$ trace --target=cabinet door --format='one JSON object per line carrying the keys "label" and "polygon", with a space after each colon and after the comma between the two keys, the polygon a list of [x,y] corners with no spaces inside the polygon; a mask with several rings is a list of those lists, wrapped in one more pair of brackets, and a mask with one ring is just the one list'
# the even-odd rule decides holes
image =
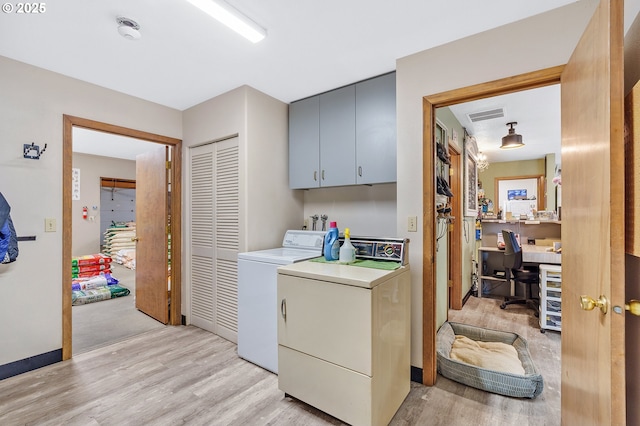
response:
{"label": "cabinet door", "polygon": [[331,186],[352,185],[356,183],[355,151],[355,84],[329,92],[320,95],[320,186]]}
{"label": "cabinet door", "polygon": [[314,97],[291,103],[289,107],[289,186],[293,189],[320,187],[319,164],[319,96]]}
{"label": "cabinet door", "polygon": [[278,315],[278,344],[372,377],[372,311],[371,290],[357,287],[278,274],[278,300],[280,311]]}
{"label": "cabinet door", "polygon": [[396,172],[396,74],[392,73],[356,84],[356,146],[357,184],[367,184],[393,182],[397,181]]}

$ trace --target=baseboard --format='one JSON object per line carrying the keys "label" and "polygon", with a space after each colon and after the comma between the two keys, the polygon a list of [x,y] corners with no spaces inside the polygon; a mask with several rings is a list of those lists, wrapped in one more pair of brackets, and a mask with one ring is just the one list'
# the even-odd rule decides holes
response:
{"label": "baseboard", "polygon": [[464,306],[469,298],[473,295],[474,296],[475,296],[477,292],[475,292],[471,289],[470,289],[463,298],[462,302],[462,306]]}
{"label": "baseboard", "polygon": [[0,380],[4,380],[4,379],[30,371],[52,364],[62,361],[62,349],[58,349],[53,351],[16,361],[0,366]]}
{"label": "baseboard", "polygon": [[423,369],[417,367],[411,366],[411,381],[416,382],[422,384],[423,382]]}

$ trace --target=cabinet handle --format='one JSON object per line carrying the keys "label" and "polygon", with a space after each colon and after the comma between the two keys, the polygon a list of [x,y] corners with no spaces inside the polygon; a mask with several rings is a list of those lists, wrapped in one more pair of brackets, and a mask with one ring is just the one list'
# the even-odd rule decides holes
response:
{"label": "cabinet handle", "polygon": [[317,178],[317,171],[314,171],[314,173],[313,177],[314,181],[315,181],[319,180]]}
{"label": "cabinet handle", "polygon": [[362,176],[362,168],[360,165],[358,168],[358,174],[361,178]]}
{"label": "cabinet handle", "polygon": [[325,179],[325,170],[323,169],[321,173],[321,177],[324,182]]}
{"label": "cabinet handle", "polygon": [[286,322],[286,299],[282,299],[281,301],[281,305],[280,308],[282,317]]}

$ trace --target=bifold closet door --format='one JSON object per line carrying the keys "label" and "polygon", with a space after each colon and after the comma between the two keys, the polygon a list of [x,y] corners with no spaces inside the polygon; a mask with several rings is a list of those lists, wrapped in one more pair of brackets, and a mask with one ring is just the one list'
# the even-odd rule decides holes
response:
{"label": "bifold closet door", "polygon": [[219,335],[233,342],[237,342],[237,256],[239,249],[239,212],[238,137],[197,147],[190,148],[190,225],[189,229],[190,247],[189,271],[190,279],[190,323]]}

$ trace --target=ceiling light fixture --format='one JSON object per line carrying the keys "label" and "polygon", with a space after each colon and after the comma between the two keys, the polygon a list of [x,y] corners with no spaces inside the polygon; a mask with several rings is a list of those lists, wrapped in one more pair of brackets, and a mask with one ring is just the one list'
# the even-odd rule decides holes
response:
{"label": "ceiling light fixture", "polygon": [[502,138],[502,142],[501,149],[508,149],[519,148],[524,146],[521,135],[515,133],[514,126],[518,124],[517,122],[511,122],[506,125],[511,127],[510,128],[507,135]]}
{"label": "ceiling light fixture", "polygon": [[118,31],[120,35],[129,40],[137,40],[141,38],[141,33],[139,32],[140,26],[135,20],[121,16],[117,16],[116,20],[118,24]]}
{"label": "ceiling light fixture", "polygon": [[246,38],[251,42],[256,43],[262,40],[266,37],[266,30],[261,27],[249,18],[227,3],[222,0],[186,0],[190,3],[217,20]]}
{"label": "ceiling light fixture", "polygon": [[489,163],[487,158],[485,154],[481,152],[479,152],[477,157],[477,161],[476,164],[479,171],[483,171],[487,169],[489,167]]}

